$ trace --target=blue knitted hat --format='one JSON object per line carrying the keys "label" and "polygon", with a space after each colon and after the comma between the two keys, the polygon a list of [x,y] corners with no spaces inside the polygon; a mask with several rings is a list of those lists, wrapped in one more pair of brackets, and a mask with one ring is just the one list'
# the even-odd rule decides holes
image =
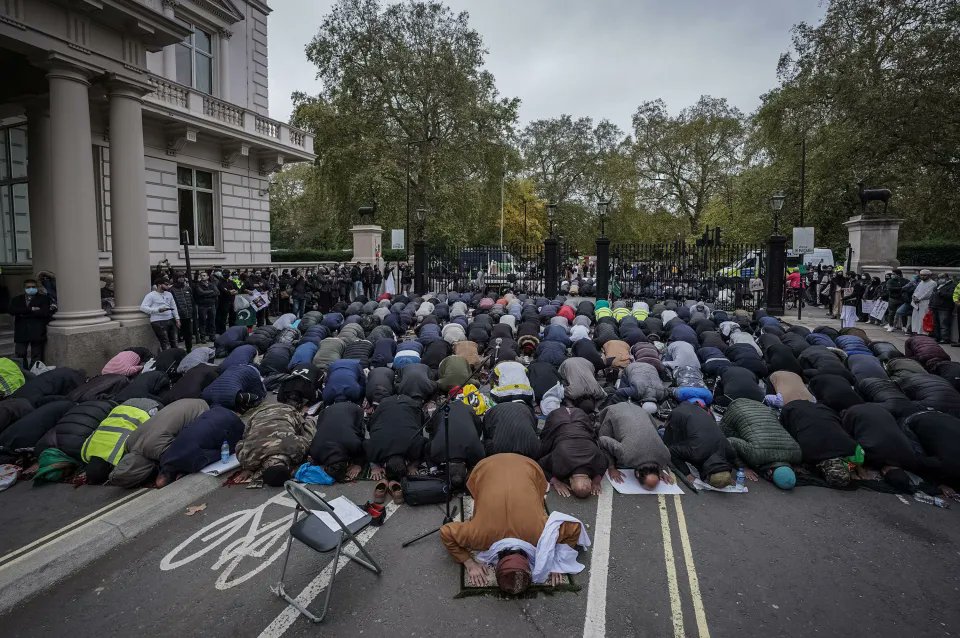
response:
{"label": "blue knitted hat", "polygon": [[794,471],[789,466],[779,466],[773,472],[772,481],[779,488],[785,490],[789,490],[795,487],[796,483],[796,477]]}

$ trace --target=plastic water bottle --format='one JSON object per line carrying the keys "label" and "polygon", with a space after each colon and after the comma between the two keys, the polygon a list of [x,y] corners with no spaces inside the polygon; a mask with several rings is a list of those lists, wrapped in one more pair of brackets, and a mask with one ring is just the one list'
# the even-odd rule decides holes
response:
{"label": "plastic water bottle", "polygon": [[950,507],[950,503],[939,497],[931,496],[925,493],[917,491],[914,495],[914,500],[923,503],[930,504],[940,508],[947,509]]}
{"label": "plastic water bottle", "polygon": [[227,440],[224,440],[221,446],[220,451],[220,456],[221,462],[226,463],[231,455],[230,446]]}
{"label": "plastic water bottle", "polygon": [[745,485],[745,473],[743,468],[738,468],[736,476],[736,485],[738,490],[742,490]]}

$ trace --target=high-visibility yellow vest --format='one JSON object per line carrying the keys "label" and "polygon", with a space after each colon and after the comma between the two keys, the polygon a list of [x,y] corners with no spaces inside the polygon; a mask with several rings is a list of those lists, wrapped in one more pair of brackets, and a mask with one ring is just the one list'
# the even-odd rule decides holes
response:
{"label": "high-visibility yellow vest", "polygon": [[630,314],[629,310],[625,308],[618,308],[613,311],[613,315],[615,319],[619,322]]}
{"label": "high-visibility yellow vest", "polygon": [[19,366],[13,361],[8,358],[0,358],[0,398],[9,396],[22,386],[25,382],[25,378],[23,373]]}
{"label": "high-visibility yellow vest", "polygon": [[595,314],[595,318],[598,319],[605,317],[609,317],[613,316],[613,312],[607,307],[601,307],[596,309]]}
{"label": "high-visibility yellow vest", "polygon": [[639,321],[645,321],[649,314],[649,312],[645,310],[637,310],[632,312],[632,315]]}
{"label": "high-visibility yellow vest", "polygon": [[121,405],[114,408],[91,435],[85,441],[81,450],[81,457],[84,463],[88,463],[94,458],[100,458],[113,465],[117,464],[125,452],[127,438],[151,417],[148,413],[136,407],[125,405]]}

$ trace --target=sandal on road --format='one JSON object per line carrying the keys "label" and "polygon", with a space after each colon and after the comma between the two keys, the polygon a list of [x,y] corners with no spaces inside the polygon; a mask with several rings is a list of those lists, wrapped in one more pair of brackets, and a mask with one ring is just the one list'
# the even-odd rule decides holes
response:
{"label": "sandal on road", "polygon": [[393,499],[394,504],[399,505],[403,504],[404,500],[401,484],[396,481],[389,481],[388,486],[389,490]]}
{"label": "sandal on road", "polygon": [[381,504],[385,503],[387,494],[389,489],[388,483],[385,481],[380,481],[375,485],[373,501],[376,504]]}

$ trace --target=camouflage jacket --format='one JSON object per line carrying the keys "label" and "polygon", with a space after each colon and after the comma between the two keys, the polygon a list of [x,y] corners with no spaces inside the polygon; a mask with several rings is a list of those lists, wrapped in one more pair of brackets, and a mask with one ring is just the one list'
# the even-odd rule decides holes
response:
{"label": "camouflage jacket", "polygon": [[302,462],[305,457],[316,431],[315,422],[301,413],[297,408],[284,404],[275,403],[263,405],[244,416],[245,427],[242,440],[237,444],[236,452],[242,468],[255,472],[279,462],[283,462],[294,468]]}

